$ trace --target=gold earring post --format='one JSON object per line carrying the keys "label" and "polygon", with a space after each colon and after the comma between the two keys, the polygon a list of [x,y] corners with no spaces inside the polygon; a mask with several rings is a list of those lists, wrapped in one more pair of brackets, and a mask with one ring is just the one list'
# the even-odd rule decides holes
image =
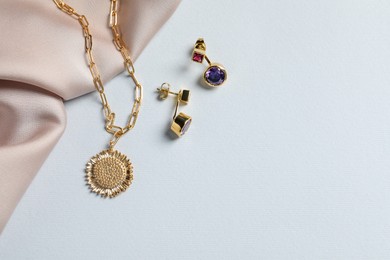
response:
{"label": "gold earring post", "polygon": [[178,113],[179,108],[181,103],[186,104],[189,102],[190,96],[190,90],[182,89],[177,93],[175,92],[170,91],[170,84],[166,83],[163,83],[160,88],[157,88],[157,92],[158,91],[160,95],[160,99],[164,99],[163,100],[167,98],[169,94],[177,95],[175,109],[172,122],[171,125],[171,130],[179,137],[185,134],[185,133],[188,129],[192,121],[191,117],[182,112]]}
{"label": "gold earring post", "polygon": [[160,99],[164,99],[163,100],[167,98],[169,94],[175,95],[179,98],[177,98],[181,104],[182,103],[186,104],[189,102],[190,94],[190,90],[182,89],[178,92],[174,92],[170,91],[170,84],[166,83],[163,83],[160,88],[157,88],[157,92],[158,91],[160,95],[159,94]]}

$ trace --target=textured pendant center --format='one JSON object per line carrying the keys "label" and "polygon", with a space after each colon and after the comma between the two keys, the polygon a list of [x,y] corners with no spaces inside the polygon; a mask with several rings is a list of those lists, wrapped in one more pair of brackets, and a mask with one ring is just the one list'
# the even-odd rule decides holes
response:
{"label": "textured pendant center", "polygon": [[96,183],[103,188],[110,189],[114,188],[122,183],[125,179],[127,170],[124,164],[120,160],[110,157],[100,159],[94,166],[92,179],[93,177]]}

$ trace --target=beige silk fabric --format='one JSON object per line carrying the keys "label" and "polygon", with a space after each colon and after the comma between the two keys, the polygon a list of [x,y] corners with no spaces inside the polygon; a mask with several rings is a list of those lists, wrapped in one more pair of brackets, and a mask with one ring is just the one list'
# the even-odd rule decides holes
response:
{"label": "beige silk fabric", "polygon": [[[95,90],[85,57],[83,36],[79,22],[59,10],[51,0],[1,0],[0,5],[0,181],[0,232],[1,232],[19,201],[39,169],[59,139],[65,129],[66,119],[63,102]],[[181,0],[121,0],[119,22],[124,38],[134,59],[138,56],[149,41],[176,9]],[[123,59],[112,43],[112,35],[108,24],[110,0],[68,0],[64,1],[88,18],[93,36],[93,47],[95,59],[105,83],[123,70]]]}

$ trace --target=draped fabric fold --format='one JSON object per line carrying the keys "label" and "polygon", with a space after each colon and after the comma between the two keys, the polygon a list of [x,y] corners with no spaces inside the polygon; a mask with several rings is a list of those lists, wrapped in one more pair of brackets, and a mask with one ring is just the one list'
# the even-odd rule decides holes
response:
{"label": "draped fabric fold", "polygon": [[[79,23],[58,9],[52,1],[44,0],[6,0],[0,2],[0,31],[1,35],[0,46],[0,232],[1,232],[19,201],[48,155],[59,139],[65,128],[66,118],[63,101],[78,97],[94,90],[84,54],[84,41]],[[119,23],[132,57],[136,59],[146,45],[175,10],[181,0],[121,0]],[[66,2],[88,18],[94,39],[93,45],[95,58],[105,83],[123,70],[123,60],[112,42],[112,35],[108,25],[110,1],[84,0],[86,1],[68,0]]]}

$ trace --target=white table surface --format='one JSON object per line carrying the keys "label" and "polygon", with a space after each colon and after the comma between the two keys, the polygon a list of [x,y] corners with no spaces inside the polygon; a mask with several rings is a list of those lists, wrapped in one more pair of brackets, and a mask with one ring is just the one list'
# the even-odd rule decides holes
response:
{"label": "white table surface", "polygon": [[[65,133],[28,190],[0,238],[0,259],[355,259],[390,259],[390,2],[383,0],[285,0],[201,1],[184,1],[174,15],[148,46],[136,63],[138,76],[144,85],[144,103],[136,129],[120,140],[117,148],[130,157],[135,167],[135,181],[127,192],[112,200],[101,199],[89,193],[84,181],[84,167],[89,158],[104,148],[109,136],[104,132],[97,93],[87,95],[67,103],[68,125]],[[193,117],[193,123],[186,136],[173,141],[166,132],[173,112],[174,100],[159,101],[154,89],[164,82],[169,82],[177,89],[184,87],[192,90],[192,101],[182,110]],[[191,62],[189,55],[192,45],[199,36],[205,37],[210,58],[225,65],[229,73],[227,86],[209,90],[199,85],[200,76],[205,67]],[[126,119],[132,94],[126,76],[119,76],[108,84],[108,97],[122,123]]]}

